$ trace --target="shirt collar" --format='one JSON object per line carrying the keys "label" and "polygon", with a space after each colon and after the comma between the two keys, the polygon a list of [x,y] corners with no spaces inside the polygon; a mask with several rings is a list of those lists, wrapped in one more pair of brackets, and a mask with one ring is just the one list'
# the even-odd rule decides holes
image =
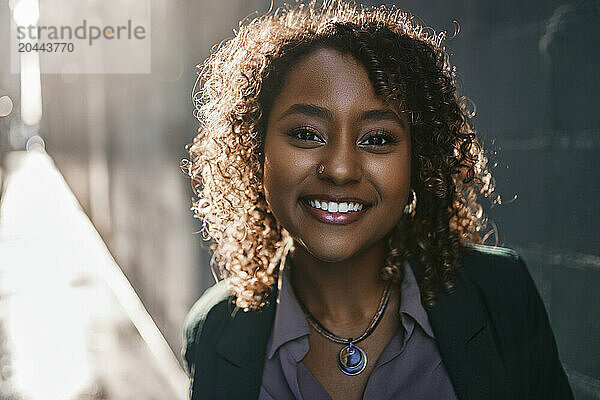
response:
{"label": "shirt collar", "polygon": [[[273,329],[271,339],[268,346],[267,356],[270,360],[280,347],[289,342],[310,334],[310,330],[304,314],[300,307],[293,290],[290,279],[290,263],[287,261],[280,278],[281,282],[281,288],[278,293],[276,310]],[[412,269],[407,261],[404,262],[404,277],[401,286],[401,300],[399,310],[399,314],[404,314],[409,316],[416,321],[427,335],[434,338],[433,331],[426,312],[421,303],[420,290]]]}
{"label": "shirt collar", "polygon": [[404,266],[404,277],[401,286],[401,299],[399,313],[408,315],[417,322],[426,334],[432,338],[434,338],[433,330],[430,324],[428,316],[421,302],[421,295],[419,287],[412,269],[408,261],[405,261]]}
{"label": "shirt collar", "polygon": [[271,359],[278,349],[286,343],[299,338],[310,334],[310,330],[308,324],[296,298],[291,284],[290,275],[290,264],[286,259],[286,264],[280,277],[281,283],[281,287],[278,293],[274,324],[272,334],[267,353],[267,357]]}

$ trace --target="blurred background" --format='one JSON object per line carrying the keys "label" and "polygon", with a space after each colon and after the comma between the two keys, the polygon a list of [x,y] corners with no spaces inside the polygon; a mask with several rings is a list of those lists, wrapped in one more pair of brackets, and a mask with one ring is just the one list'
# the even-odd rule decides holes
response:
{"label": "blurred background", "polygon": [[[196,77],[195,68],[209,53],[212,46],[231,36],[240,19],[269,11],[270,0],[152,0],[151,5],[151,74],[39,74],[10,73],[8,25],[20,0],[1,0],[0,9],[0,145],[2,194],[0,212],[0,399],[185,399],[186,378],[181,367],[182,323],[191,305],[213,281],[208,266],[209,255],[201,248],[200,223],[191,216],[191,185],[178,166],[196,130],[191,93]],[[490,152],[490,163],[503,204],[487,208],[493,232],[486,243],[515,248],[524,256],[548,310],[562,359],[577,399],[600,399],[600,209],[600,156],[600,1],[480,1],[407,0],[403,1],[360,1],[369,5],[392,4],[412,13],[418,21],[438,31],[448,31],[447,48],[458,73],[460,94],[468,97],[476,114],[474,121]],[[103,2],[100,7],[124,7],[128,2]]]}

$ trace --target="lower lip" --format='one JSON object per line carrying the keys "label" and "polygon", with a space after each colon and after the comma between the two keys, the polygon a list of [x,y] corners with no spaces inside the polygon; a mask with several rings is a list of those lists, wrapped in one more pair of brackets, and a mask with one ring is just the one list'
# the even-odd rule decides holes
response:
{"label": "lower lip", "polygon": [[364,213],[370,208],[368,207],[363,207],[363,209],[359,211],[355,211],[343,213],[333,213],[312,207],[305,199],[301,199],[300,201],[302,205],[307,211],[311,215],[321,222],[326,223],[343,225],[352,223],[361,218]]}

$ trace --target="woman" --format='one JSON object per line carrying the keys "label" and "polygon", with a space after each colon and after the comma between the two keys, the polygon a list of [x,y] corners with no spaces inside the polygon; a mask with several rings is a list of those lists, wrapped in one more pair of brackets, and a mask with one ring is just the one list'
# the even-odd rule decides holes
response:
{"label": "woman", "polygon": [[494,192],[483,151],[456,91],[453,72],[442,46],[443,35],[430,34],[397,9],[366,9],[340,2],[329,2],[321,7],[313,5],[282,9],[240,26],[238,33],[211,55],[200,74],[203,81],[199,110],[200,130],[190,149],[191,162],[185,164],[197,194],[193,210],[201,220],[223,280],[208,290],[191,310],[186,325],[185,359],[191,376],[190,391],[192,399],[331,399],[567,399],[572,397],[541,300],[522,260],[511,250],[478,245],[485,218],[476,197]]}

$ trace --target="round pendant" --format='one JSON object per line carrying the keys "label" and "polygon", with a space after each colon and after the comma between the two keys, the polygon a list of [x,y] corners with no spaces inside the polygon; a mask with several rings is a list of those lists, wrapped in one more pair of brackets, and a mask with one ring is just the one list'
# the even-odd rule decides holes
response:
{"label": "round pendant", "polygon": [[338,365],[342,372],[346,374],[351,376],[360,374],[365,368],[367,363],[367,357],[364,351],[351,343],[340,350],[338,361]]}

